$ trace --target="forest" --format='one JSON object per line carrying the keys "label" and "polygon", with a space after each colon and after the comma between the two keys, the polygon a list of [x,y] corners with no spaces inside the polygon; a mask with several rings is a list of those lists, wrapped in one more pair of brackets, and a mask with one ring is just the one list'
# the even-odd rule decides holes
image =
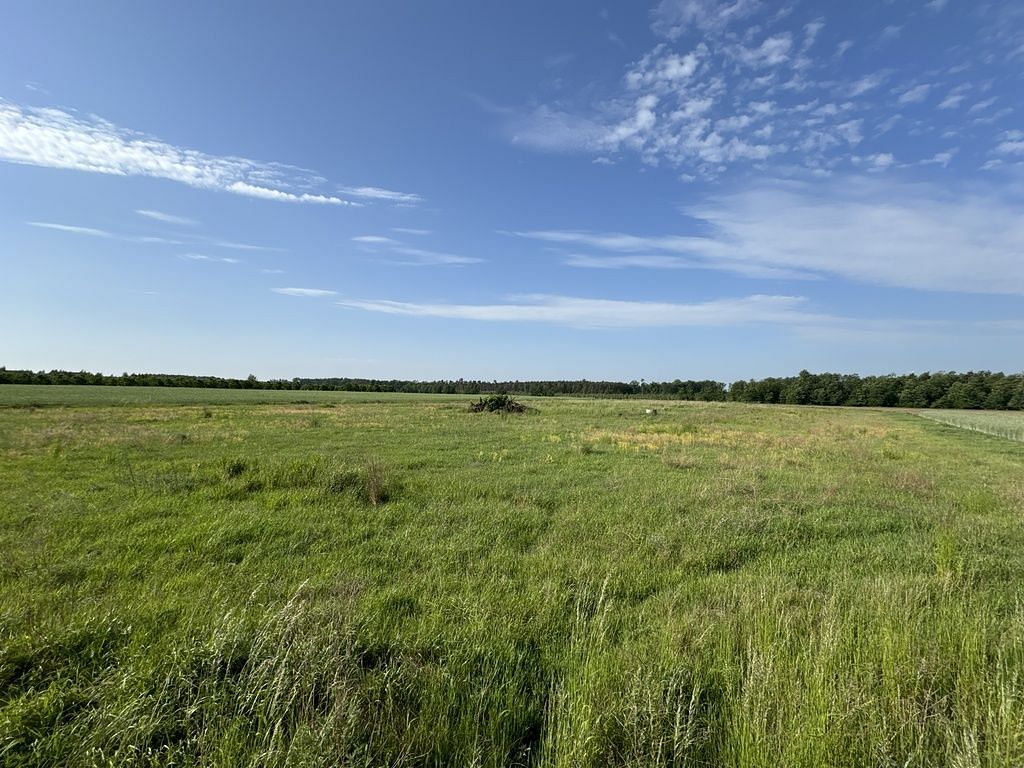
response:
{"label": "forest", "polygon": [[391,392],[474,395],[497,392],[533,396],[635,397],[700,401],[730,401],[752,403],[806,405],[1007,410],[1024,410],[1024,373],[1008,374],[997,372],[945,372],[867,376],[853,374],[800,372],[797,376],[742,380],[729,384],[712,380],[634,381],[627,382],[576,380],[528,381],[491,381],[462,379],[422,381],[351,378],[303,378],[259,380],[254,374],[244,379],[174,374],[124,373],[117,375],[57,370],[35,372],[0,368],[0,384],[39,384],[172,387],[371,392]]}

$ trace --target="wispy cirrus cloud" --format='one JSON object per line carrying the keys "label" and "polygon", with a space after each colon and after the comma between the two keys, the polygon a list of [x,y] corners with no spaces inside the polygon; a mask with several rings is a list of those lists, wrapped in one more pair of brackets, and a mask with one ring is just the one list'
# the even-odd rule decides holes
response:
{"label": "wispy cirrus cloud", "polygon": [[744,277],[760,279],[795,280],[808,280],[819,279],[816,274],[796,270],[723,259],[712,261],[699,257],[690,257],[666,254],[605,255],[578,254],[574,253],[566,256],[563,263],[567,266],[580,268],[612,270],[631,269],[686,270],[714,270],[730,272]]}
{"label": "wispy cirrus cloud", "polygon": [[194,253],[186,253],[178,255],[180,259],[192,261],[215,262],[234,264],[241,263],[240,259],[229,257],[212,257],[204,254]]}
{"label": "wispy cirrus cloud", "polygon": [[175,215],[160,211],[149,209],[136,209],[135,213],[146,218],[154,220],[163,223],[184,226],[195,226],[199,223],[196,220],[181,216]]}
{"label": "wispy cirrus cloud", "polygon": [[30,221],[26,223],[30,226],[75,234],[112,239],[119,238],[111,232],[97,228],[49,222],[34,221]]}
{"label": "wispy cirrus cloud", "polygon": [[484,259],[415,247],[391,237],[379,235],[361,235],[350,238],[351,240],[368,250],[396,255],[405,258],[389,259],[390,263],[406,266],[461,265],[480,263]]}
{"label": "wispy cirrus cloud", "polygon": [[[319,190],[326,182],[311,171],[283,164],[264,162],[239,157],[213,155],[175,145],[119,126],[95,116],[85,116],[55,108],[34,108],[0,100],[0,160],[12,163],[122,176],[140,176],[166,179],[201,189],[216,190],[265,200],[336,206],[359,206],[358,202]],[[398,193],[373,187],[343,187],[344,194],[358,198],[408,203],[419,202],[421,198],[413,193]]]}
{"label": "wispy cirrus cloud", "polygon": [[93,227],[64,224],[64,223],[36,221],[26,222],[29,226],[73,234],[136,243],[183,245],[183,241],[155,236],[124,235]]}
{"label": "wispy cirrus cloud", "polygon": [[284,295],[298,297],[321,297],[337,295],[336,291],[325,289],[313,288],[285,287],[283,288],[275,288],[271,289],[273,292]]}
{"label": "wispy cirrus cloud", "polygon": [[759,295],[694,303],[682,303],[594,299],[554,295],[532,294],[512,298],[506,303],[484,304],[419,303],[384,300],[343,300],[336,303],[346,308],[397,315],[497,322],[538,322],[586,328],[701,326],[726,326],[756,323],[794,323],[820,320],[820,316],[802,312],[799,308],[805,303],[801,297]]}
{"label": "wispy cirrus cloud", "polygon": [[924,83],[908,88],[901,93],[898,99],[898,103],[902,105],[914,103],[919,103],[924,101],[932,87],[930,83]]}
{"label": "wispy cirrus cloud", "polygon": [[81,226],[55,222],[28,221],[29,226],[80,235],[103,238],[125,242],[170,245],[191,245],[197,247],[210,246],[235,250],[258,252],[285,252],[283,248],[230,241],[209,237],[183,236],[181,240],[157,236],[124,234],[87,226]]}
{"label": "wispy cirrus cloud", "polygon": [[391,248],[393,252],[408,257],[412,257],[412,261],[398,262],[409,266],[430,265],[466,265],[484,262],[481,258],[436,251],[402,245]]}
{"label": "wispy cirrus cloud", "polygon": [[414,205],[423,202],[423,198],[419,194],[395,191],[377,187],[366,186],[338,188],[339,193],[345,196],[370,201]]}
{"label": "wispy cirrus cloud", "polygon": [[224,240],[211,238],[205,241],[214,246],[234,250],[260,252],[275,252],[282,253],[288,249],[278,247]]}
{"label": "wispy cirrus cloud", "polygon": [[[612,256],[568,257],[573,266],[601,267],[600,258],[610,259],[606,267],[687,268],[720,269],[754,277],[835,276],[861,282],[920,290],[1024,295],[1024,272],[1021,268],[1021,255],[1024,251],[1024,222],[1019,215],[1020,201],[1003,189],[974,186],[964,190],[878,177],[854,176],[814,184],[789,181],[766,181],[712,197],[683,210],[707,234],[648,236],[566,230],[528,231],[515,234],[544,242],[603,251]],[[674,260],[650,259],[650,253],[676,256]],[[887,167],[891,158],[876,158],[872,162]],[[936,163],[948,162],[949,156],[933,158]],[[623,259],[619,254],[634,255],[643,259]]]}
{"label": "wispy cirrus cloud", "polygon": [[891,72],[884,70],[867,74],[859,78],[850,85],[848,89],[848,96],[853,97],[860,96],[879,87],[889,79]]}
{"label": "wispy cirrus cloud", "polygon": [[947,339],[952,335],[970,337],[999,335],[1016,338],[1024,328],[1019,320],[962,322],[892,318],[864,318],[832,315],[815,311],[804,297],[785,295],[753,295],[696,302],[675,302],[595,299],[561,295],[530,294],[510,297],[498,303],[429,303],[374,299],[349,299],[336,301],[343,308],[405,317],[500,323],[538,323],[588,330],[642,328],[657,328],[775,326],[800,336],[832,344],[839,340],[872,343],[897,339],[907,342],[923,339]]}

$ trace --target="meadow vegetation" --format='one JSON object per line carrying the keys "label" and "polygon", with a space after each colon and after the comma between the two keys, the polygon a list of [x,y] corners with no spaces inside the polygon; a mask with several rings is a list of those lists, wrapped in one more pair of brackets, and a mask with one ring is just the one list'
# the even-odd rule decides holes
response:
{"label": "meadow vegetation", "polygon": [[935,410],[920,413],[922,416],[939,422],[960,428],[984,433],[1016,441],[1024,441],[1024,412],[1014,411],[975,411],[953,410]]}
{"label": "meadow vegetation", "polygon": [[1024,446],[893,411],[711,403],[659,403],[649,416],[642,401],[526,399],[526,414],[471,414],[469,398],[267,391],[69,389],[0,387],[0,659],[0,764],[7,766],[757,766],[1007,766],[1024,764]]}

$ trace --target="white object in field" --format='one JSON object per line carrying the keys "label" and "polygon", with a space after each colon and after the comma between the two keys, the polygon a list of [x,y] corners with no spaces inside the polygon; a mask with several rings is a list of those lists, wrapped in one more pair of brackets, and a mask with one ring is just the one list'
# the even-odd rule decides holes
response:
{"label": "white object in field", "polygon": [[645,414],[650,415],[657,415],[657,410],[655,409],[648,408],[646,409],[645,410]]}

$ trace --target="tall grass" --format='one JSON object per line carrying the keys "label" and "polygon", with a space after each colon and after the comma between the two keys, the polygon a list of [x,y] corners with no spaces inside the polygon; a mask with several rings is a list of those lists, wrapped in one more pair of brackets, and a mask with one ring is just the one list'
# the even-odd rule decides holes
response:
{"label": "tall grass", "polygon": [[666,405],[653,422],[630,403],[547,401],[528,419],[480,419],[460,404],[413,400],[336,408],[224,405],[209,419],[196,406],[7,409],[0,419],[0,766],[736,766],[1024,766],[1024,533],[1020,525],[1024,456],[1013,443],[978,439],[896,413],[779,407]]}
{"label": "tall grass", "polygon": [[922,417],[960,428],[1001,437],[1011,440],[1024,442],[1024,411],[982,411],[960,410],[930,410],[918,412]]}

